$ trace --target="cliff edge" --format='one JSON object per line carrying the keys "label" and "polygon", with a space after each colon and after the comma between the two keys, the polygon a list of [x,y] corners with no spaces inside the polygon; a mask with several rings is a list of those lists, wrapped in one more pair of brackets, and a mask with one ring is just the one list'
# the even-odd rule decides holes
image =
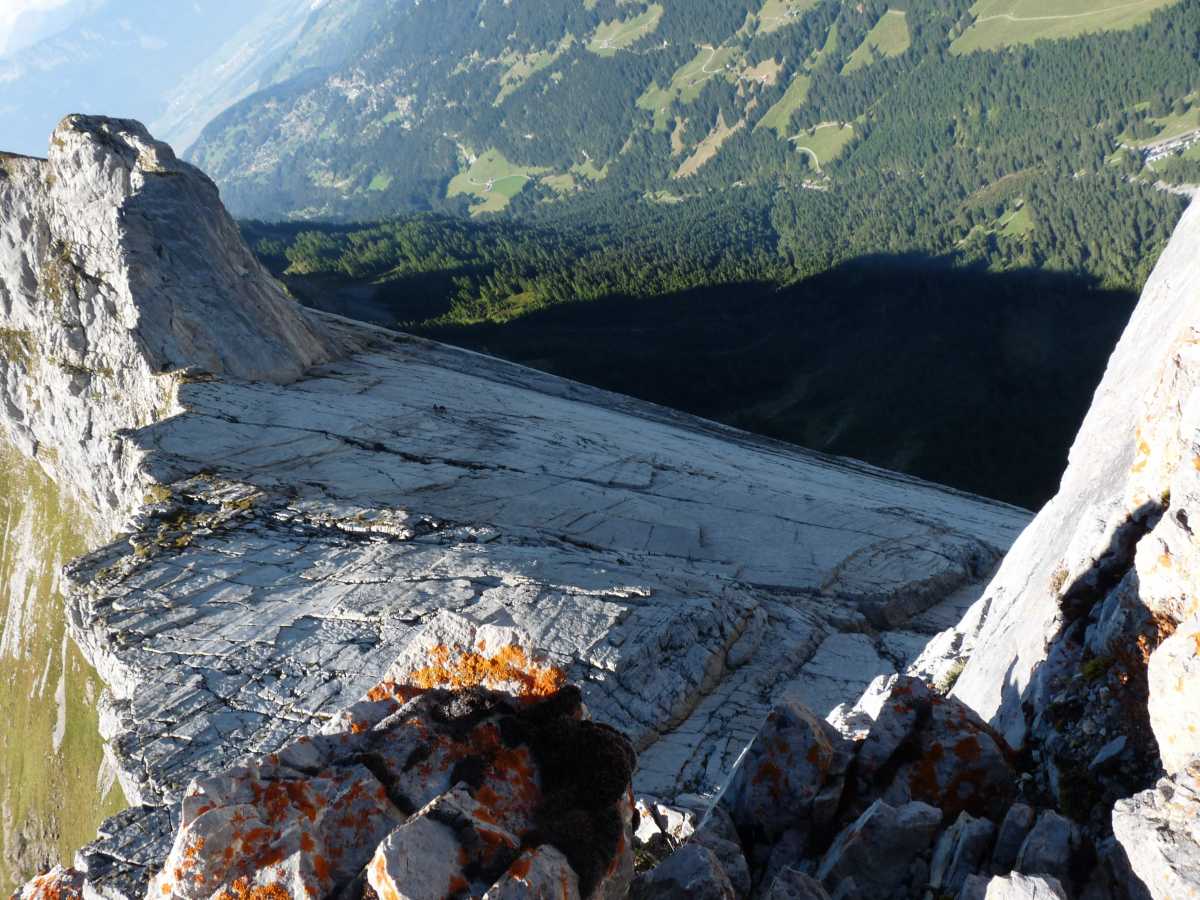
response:
{"label": "cliff edge", "polygon": [[71,116],[53,132],[48,160],[0,155],[0,390],[4,391],[0,417],[11,441],[39,462],[60,484],[70,484],[114,530],[138,502],[139,463],[123,440],[124,434],[180,411],[174,395],[180,381],[204,375],[279,383],[292,382],[310,367],[342,353],[264,271],[240,239],[237,227],[221,205],[215,184],[132,121]]}
{"label": "cliff edge", "polygon": [[[0,375],[7,430],[20,447],[89,499],[122,537],[69,567],[70,632],[107,683],[100,724],[132,809],[113,820],[77,859],[91,896],[139,897],[168,855],[188,784],[317,732],[368,691],[430,624],[449,612],[475,625],[516,628],[575,684],[594,719],[623,731],[640,753],[633,786],[662,798],[712,802],[775,702],[801,702],[821,716],[856,698],[873,678],[901,671],[978,596],[1001,556],[1029,519],[1021,510],[850,461],[811,453],[486,357],[304,311],[285,298],[251,259],[208,182],[133,123],[72,117],[59,128],[49,163],[6,158],[0,208],[9,248],[0,261],[5,302],[0,333],[14,335]],[[929,666],[936,677],[954,665],[948,657]]]}

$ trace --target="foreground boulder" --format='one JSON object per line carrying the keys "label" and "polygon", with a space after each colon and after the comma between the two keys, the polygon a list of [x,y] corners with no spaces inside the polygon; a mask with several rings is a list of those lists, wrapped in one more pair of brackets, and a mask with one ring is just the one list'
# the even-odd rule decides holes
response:
{"label": "foreground boulder", "polygon": [[[579,689],[564,684],[561,672],[536,661],[514,629],[472,627],[445,616],[431,634],[425,666],[418,666],[415,652],[399,663],[394,675],[332,723],[329,733],[299,739],[282,750],[193,783],[184,800],[180,826],[170,856],[150,887],[151,897],[187,900],[252,896],[406,898],[463,896],[514,897],[558,896],[592,898],[623,898],[632,879],[631,778],[635,757],[627,740],[613,729],[584,719]],[[439,642],[452,630],[461,641]]]}
{"label": "foreground boulder", "polygon": [[867,797],[880,796],[895,806],[917,800],[936,806],[952,817],[965,810],[977,816],[1000,817],[1008,807],[1015,790],[1015,775],[1009,750],[1003,739],[962,703],[938,694],[917,678],[899,677],[894,684],[858,754],[855,767],[860,793]]}
{"label": "foreground boulder", "polygon": [[1130,866],[1154,898],[1185,898],[1200,897],[1200,760],[1194,760],[1175,776],[1161,780],[1155,788],[1118,802],[1113,811],[1113,831],[1128,856]]}
{"label": "foreground boulder", "polygon": [[787,831],[795,831],[797,840],[802,846],[812,831],[824,829],[832,822],[841,798],[845,772],[851,758],[851,746],[830,724],[800,703],[789,701],[775,707],[747,752],[725,796],[734,822],[739,830],[759,839],[774,840]]}

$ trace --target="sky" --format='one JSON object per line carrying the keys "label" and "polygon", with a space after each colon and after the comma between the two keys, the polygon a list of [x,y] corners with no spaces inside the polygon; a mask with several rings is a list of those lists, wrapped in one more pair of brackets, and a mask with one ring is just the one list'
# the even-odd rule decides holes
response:
{"label": "sky", "polygon": [[[44,35],[36,27],[27,31],[23,29],[21,33],[15,33],[15,29],[20,18],[27,13],[37,14],[35,20],[40,19],[43,25],[49,17],[47,13],[59,13],[53,18],[58,20],[57,27],[64,27],[70,23],[70,17],[86,12],[88,5],[77,0],[0,0],[0,55],[14,51]],[[27,18],[26,25],[31,24]],[[13,43],[15,37],[18,42]]]}

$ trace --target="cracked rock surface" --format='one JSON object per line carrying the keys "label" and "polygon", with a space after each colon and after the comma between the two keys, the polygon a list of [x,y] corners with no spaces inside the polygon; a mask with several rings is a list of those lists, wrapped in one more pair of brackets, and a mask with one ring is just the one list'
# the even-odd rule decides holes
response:
{"label": "cracked rock surface", "polygon": [[[60,126],[50,161],[1,160],[0,336],[14,347],[0,368],[4,428],[15,443],[90,500],[104,524],[130,533],[69,567],[69,628],[106,683],[101,725],[134,808],[110,821],[78,860],[109,898],[138,895],[166,856],[188,782],[317,732],[380,679],[423,627],[449,611],[476,626],[519,627],[580,689],[591,716],[628,734],[640,754],[635,789],[662,798],[715,795],[774,703],[793,698],[821,716],[856,697],[873,678],[903,670],[975,597],[1029,516],[1023,511],[850,461],[815,454],[493,359],[298,309],[258,269],[206,180],[134,124],[76,117]],[[53,364],[75,342],[69,368]]]}

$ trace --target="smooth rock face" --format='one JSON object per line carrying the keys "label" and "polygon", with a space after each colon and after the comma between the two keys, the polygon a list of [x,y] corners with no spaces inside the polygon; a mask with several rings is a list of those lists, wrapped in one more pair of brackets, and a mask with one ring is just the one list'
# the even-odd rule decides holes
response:
{"label": "smooth rock face", "polygon": [[1161,780],[1155,788],[1118,802],[1113,811],[1113,831],[1128,856],[1129,863],[1137,877],[1145,884],[1154,898],[1200,898],[1200,760],[1196,760],[1173,777]]}
{"label": "smooth rock face", "polygon": [[48,161],[0,155],[0,423],[14,444],[38,460],[59,483],[73,486],[114,529],[140,501],[143,483],[138,455],[119,435],[181,411],[174,394],[180,380],[201,373],[285,383],[345,350],[314,329],[307,314],[280,289],[245,248],[211,181],[132,121],[75,116],[65,119],[51,137]]}
{"label": "smooth rock face", "polygon": [[[1191,505],[1197,474],[1191,460],[1197,401],[1194,388],[1200,381],[1200,309],[1194,301],[1200,290],[1200,204],[1193,204],[1183,217],[1146,286],[1140,302],[1114,354],[1070,454],[1070,460],[1059,491],[1014,546],[987,591],[957,630],[971,657],[953,693],[998,727],[1014,747],[1023,744],[1028,726],[1022,706],[1036,694],[1035,675],[1064,625],[1098,601],[1137,563],[1138,589],[1145,606],[1173,612],[1177,622],[1185,611],[1171,598],[1198,597],[1195,580],[1181,593],[1175,565],[1173,548],[1185,551],[1187,522],[1200,512]],[[1195,549],[1181,553],[1190,573]],[[1039,679],[1056,673],[1042,666]]]}
{"label": "smooth rock face", "polygon": [[931,888],[949,894],[957,894],[969,876],[979,870],[993,844],[997,827],[989,820],[973,817],[964,811],[949,829],[944,832],[937,842],[931,861],[929,883]]}
{"label": "smooth rock face", "polygon": [[[873,678],[902,670],[989,573],[1028,519],[1025,512],[858,464],[814,454],[473,354],[307,312],[290,303],[254,262],[207,181],[133,123],[73,118],[63,124],[49,162],[4,158],[0,189],[0,392],[4,424],[23,450],[89,497],[112,529],[128,521],[131,535],[70,567],[70,631],[107,683],[100,719],[127,796],[140,807],[113,820],[80,860],[91,884],[113,897],[140,894],[171,848],[176,806],[191,782],[314,733],[377,682],[439,612],[454,611],[472,626],[521,627],[581,689],[594,719],[621,728],[641,750],[636,789],[667,800],[682,792],[713,798],[774,704],[795,699],[819,716],[858,696]],[[874,631],[901,610],[904,627]]]}

